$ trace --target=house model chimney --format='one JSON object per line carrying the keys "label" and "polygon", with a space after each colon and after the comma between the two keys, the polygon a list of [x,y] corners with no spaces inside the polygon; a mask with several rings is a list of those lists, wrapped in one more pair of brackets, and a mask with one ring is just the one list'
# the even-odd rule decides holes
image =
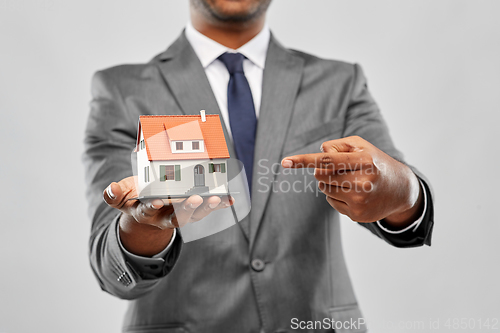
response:
{"label": "house model chimney", "polygon": [[200,113],[202,122],[206,122],[205,110],[201,110]]}

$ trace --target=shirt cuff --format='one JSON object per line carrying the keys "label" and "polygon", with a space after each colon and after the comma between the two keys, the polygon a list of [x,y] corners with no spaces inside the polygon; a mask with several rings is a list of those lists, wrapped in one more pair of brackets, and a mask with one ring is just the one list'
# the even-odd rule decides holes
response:
{"label": "shirt cuff", "polygon": [[176,236],[177,231],[175,228],[170,241],[168,245],[162,251],[155,255],[151,257],[147,257],[136,255],[126,250],[123,245],[120,238],[119,227],[118,222],[116,232],[119,245],[126,258],[132,262],[138,269],[144,272],[151,274],[156,275],[160,273],[162,268],[165,263],[166,256],[173,244]]}
{"label": "shirt cuff", "polygon": [[405,228],[400,230],[390,230],[385,227],[381,224],[381,220],[376,222],[379,228],[383,230],[385,232],[391,234],[400,234],[410,230],[412,230],[412,232],[415,232],[418,228],[423,220],[425,213],[427,209],[427,195],[424,186],[419,178],[420,187],[421,186],[424,198],[424,208],[421,216],[414,222]]}

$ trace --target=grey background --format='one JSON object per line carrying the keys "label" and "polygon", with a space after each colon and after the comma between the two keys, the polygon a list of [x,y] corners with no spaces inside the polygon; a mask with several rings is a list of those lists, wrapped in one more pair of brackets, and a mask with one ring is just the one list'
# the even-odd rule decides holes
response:
{"label": "grey background", "polygon": [[[275,0],[269,12],[269,23],[277,38],[285,45],[325,57],[357,62],[363,66],[373,93],[385,115],[396,143],[408,160],[428,176],[435,191],[436,223],[432,247],[400,250],[387,245],[347,219],[343,221],[343,240],[349,268],[360,303],[372,332],[428,332],[429,320],[439,320],[440,331],[448,331],[445,326],[447,319],[470,319],[466,331],[476,331],[480,320],[500,318],[499,224],[496,211],[499,203],[498,154],[500,67],[500,2],[495,0],[333,1]],[[0,205],[1,219],[0,244],[0,332],[117,332],[127,304],[100,291],[86,259],[89,228],[84,197],[83,170],[80,162],[84,126],[88,110],[90,79],[95,70],[122,63],[144,62],[165,48],[180,32],[188,17],[187,1],[122,1],[0,0],[0,98],[1,122]]]}

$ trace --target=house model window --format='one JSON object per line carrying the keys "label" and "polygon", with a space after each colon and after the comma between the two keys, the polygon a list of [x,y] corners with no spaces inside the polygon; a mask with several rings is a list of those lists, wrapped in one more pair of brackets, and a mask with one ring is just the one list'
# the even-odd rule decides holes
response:
{"label": "house model window", "polygon": [[226,167],[225,163],[216,164],[212,163],[210,163],[209,166],[209,173],[218,172],[225,173],[226,171]]}
{"label": "house model window", "polygon": [[160,165],[160,181],[167,181],[171,180],[180,181],[181,179],[181,169],[180,165]]}
{"label": "house model window", "polygon": [[149,166],[147,166],[144,168],[145,182],[149,182],[150,181],[149,172]]}
{"label": "house model window", "polygon": [[192,140],[184,140],[182,141],[172,141],[171,147],[172,149],[172,153],[187,153],[204,152],[204,141],[202,140],[190,141]]}

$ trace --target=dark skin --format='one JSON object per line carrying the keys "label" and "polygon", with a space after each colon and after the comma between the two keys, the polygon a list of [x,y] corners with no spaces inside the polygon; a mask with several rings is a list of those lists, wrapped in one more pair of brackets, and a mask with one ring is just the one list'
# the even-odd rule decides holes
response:
{"label": "dark skin", "polygon": [[260,32],[265,24],[266,12],[270,4],[271,0],[190,0],[190,13],[191,21],[195,29],[206,36],[231,49],[237,49],[248,42]]}
{"label": "dark skin", "polygon": [[126,178],[116,183],[111,183],[103,194],[104,199],[108,205],[121,211],[119,226],[120,239],[124,247],[132,253],[143,256],[152,256],[160,252],[169,244],[175,227],[181,227],[187,224],[201,220],[213,211],[226,208],[233,204],[234,200],[228,196],[221,198],[213,196],[203,200],[199,195],[194,195],[184,200],[180,199],[176,201],[156,199],[148,201],[128,200],[137,196],[134,176]]}
{"label": "dark skin", "polygon": [[408,166],[394,159],[360,137],[355,136],[324,142],[321,147],[322,153],[299,155],[283,158],[282,166],[288,168],[302,168],[306,167],[315,169],[315,177],[319,182],[319,189],[326,195],[326,199],[331,206],[341,213],[350,217],[353,221],[367,223],[383,220],[393,230],[403,229],[419,218],[423,212],[424,204],[422,190],[418,179]]}
{"label": "dark skin", "polygon": [[[319,187],[326,195],[327,200],[333,208],[359,222],[372,222],[383,219],[394,230],[404,228],[416,220],[422,213],[424,205],[422,191],[417,178],[407,166],[395,160],[358,136],[325,142],[322,146],[323,153],[286,157],[282,162],[283,167],[292,168],[310,167],[315,168],[315,176],[320,183]],[[174,228],[202,219],[213,211],[226,208],[234,203],[232,198],[211,197],[204,200],[198,194],[177,202],[158,200],[143,202],[127,200],[137,196],[134,178],[129,177],[115,183],[110,184],[103,194],[104,200],[112,207],[122,212],[119,222],[120,238],[124,247],[132,253],[143,256],[151,256],[160,252],[168,245],[172,237]],[[192,24],[199,32],[225,46],[236,50],[249,41],[259,33],[265,24],[265,15],[271,0],[190,0],[190,13]],[[371,168],[375,168],[378,172],[366,172]]]}

